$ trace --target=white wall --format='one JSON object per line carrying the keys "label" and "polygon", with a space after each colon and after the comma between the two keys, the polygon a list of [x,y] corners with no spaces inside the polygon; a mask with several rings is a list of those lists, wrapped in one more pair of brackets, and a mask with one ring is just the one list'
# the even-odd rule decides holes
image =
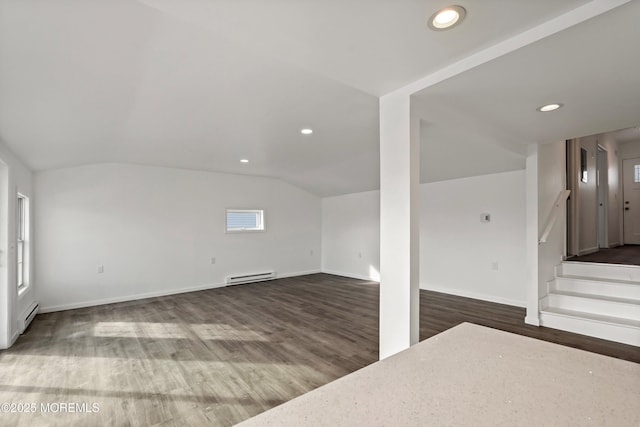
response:
{"label": "white wall", "polygon": [[[538,146],[538,237],[543,233],[560,192],[566,189],[566,145],[564,141],[553,143]],[[560,208],[556,222],[545,243],[538,246],[538,298],[544,297],[547,293],[547,282],[553,280],[555,276],[555,266],[560,264],[566,252],[565,246],[566,226],[566,203],[562,202]]]}
{"label": "white wall", "polygon": [[[276,179],[155,167],[115,164],[101,164],[35,173],[34,185],[38,204],[35,214],[36,248],[39,297],[44,311],[56,310],[220,286],[229,274],[274,270],[280,276],[317,272],[320,268],[321,201],[318,197]],[[225,234],[225,208],[265,208],[266,232]],[[99,265],[104,265],[104,274],[96,272]],[[211,264],[211,257],[216,257],[216,264]]]}
{"label": "white wall", "polygon": [[[29,245],[30,257],[29,285],[19,296],[17,291],[16,270],[17,272],[16,245],[17,232],[16,227],[16,201],[18,192],[29,197],[32,207],[34,203],[32,195],[32,174],[0,141],[0,262],[0,348],[7,348],[14,342],[18,335],[18,318],[36,299],[36,288],[33,275],[33,245]],[[36,237],[32,233],[31,240]]]}
{"label": "white wall", "polygon": [[[525,172],[520,170],[510,172],[425,184],[421,187],[421,288],[434,290],[520,306],[526,305],[525,246]],[[491,223],[480,223],[480,213],[491,213]]]}
{"label": "white wall", "polygon": [[633,141],[624,143],[619,145],[620,158],[621,160],[640,157],[640,141]]}
{"label": "white wall", "polygon": [[[426,184],[420,186],[420,288],[521,306],[525,306],[526,297],[525,256],[525,173],[523,170]],[[334,272],[347,276],[377,280],[375,273],[379,267],[379,216],[374,209],[379,203],[379,191],[373,191],[323,199],[323,272]],[[491,223],[480,223],[480,213],[491,213]]]}
{"label": "white wall", "polygon": [[322,271],[327,273],[358,278],[362,279],[379,281],[380,249],[380,191],[370,191],[322,199]]}

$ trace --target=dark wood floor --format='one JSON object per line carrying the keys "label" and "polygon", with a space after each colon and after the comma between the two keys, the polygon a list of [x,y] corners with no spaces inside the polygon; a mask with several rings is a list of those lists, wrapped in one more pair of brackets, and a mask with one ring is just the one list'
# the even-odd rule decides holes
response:
{"label": "dark wood floor", "polygon": [[[98,403],[99,413],[0,413],[0,425],[97,425],[231,425],[327,383],[376,361],[378,352],[378,326],[379,286],[375,283],[322,274],[266,282],[40,315],[11,349],[0,352],[0,402],[48,404],[59,402]],[[430,292],[421,291],[421,340],[465,321],[521,334],[640,363],[638,348],[564,332],[524,325],[524,309]]]}
{"label": "dark wood floor", "polygon": [[622,264],[631,265],[640,265],[640,245],[626,245],[608,249],[600,249],[596,252],[581,256],[575,256],[568,259],[568,261],[593,262],[600,263]]}
{"label": "dark wood floor", "polygon": [[640,363],[640,348],[634,346],[622,344],[558,330],[524,324],[525,309],[516,307],[420,290],[421,294],[420,308],[421,328],[421,339],[427,338],[463,322],[469,322],[534,338],[638,363]]}

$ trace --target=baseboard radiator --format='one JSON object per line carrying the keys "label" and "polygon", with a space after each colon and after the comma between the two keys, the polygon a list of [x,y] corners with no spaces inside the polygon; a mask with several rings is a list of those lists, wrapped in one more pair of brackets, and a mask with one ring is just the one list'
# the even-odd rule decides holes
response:
{"label": "baseboard radiator", "polygon": [[20,317],[18,321],[19,334],[23,334],[24,332],[36,316],[39,310],[39,304],[34,302]]}
{"label": "baseboard radiator", "polygon": [[229,285],[243,284],[248,283],[257,282],[275,279],[276,276],[274,271],[269,271],[265,272],[248,274],[242,274],[227,276],[226,280],[226,284]]}

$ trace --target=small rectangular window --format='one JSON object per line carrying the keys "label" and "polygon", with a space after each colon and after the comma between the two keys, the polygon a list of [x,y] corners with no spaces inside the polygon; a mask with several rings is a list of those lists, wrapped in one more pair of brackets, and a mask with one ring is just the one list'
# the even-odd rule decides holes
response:
{"label": "small rectangular window", "polygon": [[634,165],[634,182],[636,183],[640,183],[640,164],[636,164],[638,165]]}
{"label": "small rectangular window", "polygon": [[258,231],[265,231],[264,214],[264,210],[244,209],[227,209],[226,214],[226,231],[229,232]]}

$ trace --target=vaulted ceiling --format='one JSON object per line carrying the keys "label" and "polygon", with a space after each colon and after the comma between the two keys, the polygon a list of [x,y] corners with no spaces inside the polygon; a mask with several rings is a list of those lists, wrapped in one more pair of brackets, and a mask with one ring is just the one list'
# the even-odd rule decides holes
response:
{"label": "vaulted ceiling", "polygon": [[[297,0],[199,0],[23,0],[0,2],[0,139],[34,171],[104,162],[122,162],[277,177],[322,196],[376,189],[379,183],[378,97],[534,28],[552,25],[557,17],[599,4],[610,4],[610,10],[501,57],[431,85],[413,96],[422,110],[422,181],[432,181],[523,168],[525,145],[640,125],[640,61],[633,48],[640,39],[640,1],[607,0],[541,0],[535,1],[471,0],[460,2],[468,11],[463,25],[449,31],[433,32],[426,25],[427,16],[448,3],[422,0],[337,1]],[[534,108],[550,101],[566,104],[556,113],[539,114]],[[300,135],[301,128],[312,127],[313,135]]]}

